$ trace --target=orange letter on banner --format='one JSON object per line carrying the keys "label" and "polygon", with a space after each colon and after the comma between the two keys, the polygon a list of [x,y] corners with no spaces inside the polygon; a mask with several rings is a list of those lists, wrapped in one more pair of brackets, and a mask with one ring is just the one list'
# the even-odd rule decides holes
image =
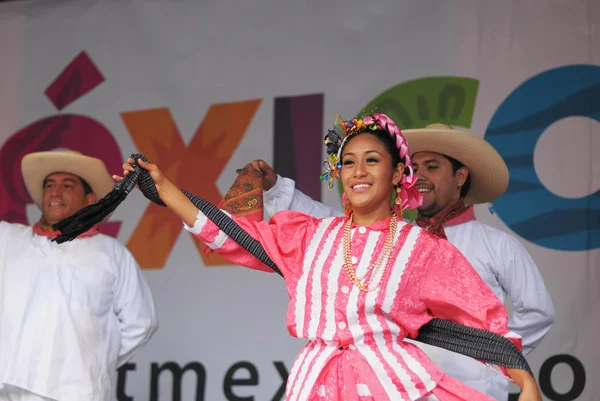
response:
{"label": "orange letter on banner", "polygon": [[[157,164],[169,179],[177,186],[201,197],[216,205],[223,197],[215,183],[241,140],[261,101],[261,99],[249,101],[212,105],[187,148],[184,143],[169,110],[165,108],[127,112],[120,114],[138,150],[152,162]],[[127,246],[142,268],[162,268],[166,261],[183,227],[181,220],[165,207],[149,203]],[[211,254],[209,259],[203,254],[204,244],[193,237],[205,265],[218,265],[231,264],[215,253]]]}

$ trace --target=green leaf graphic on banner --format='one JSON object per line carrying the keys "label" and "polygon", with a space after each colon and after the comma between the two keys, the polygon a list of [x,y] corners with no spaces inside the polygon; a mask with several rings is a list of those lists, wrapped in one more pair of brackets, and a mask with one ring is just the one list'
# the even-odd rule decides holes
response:
{"label": "green leaf graphic on banner", "polygon": [[450,125],[465,127],[470,127],[472,120],[479,83],[476,79],[461,77],[441,76],[443,77],[429,77],[408,81],[393,87],[377,96],[366,105],[357,116],[373,112],[386,114],[396,122],[400,129],[421,128],[429,124],[439,122]]}
{"label": "green leaf graphic on banner", "polygon": [[[375,112],[386,114],[396,122],[400,129],[421,128],[432,123],[441,123],[468,128],[471,126],[476,100],[479,83],[477,79],[464,77],[444,76],[437,77],[427,77],[409,81],[399,84],[389,89],[372,99],[356,116],[357,117]],[[416,217],[416,211],[406,209],[403,216],[406,220],[413,221]],[[341,184],[339,182],[338,189],[341,197],[343,191]]]}

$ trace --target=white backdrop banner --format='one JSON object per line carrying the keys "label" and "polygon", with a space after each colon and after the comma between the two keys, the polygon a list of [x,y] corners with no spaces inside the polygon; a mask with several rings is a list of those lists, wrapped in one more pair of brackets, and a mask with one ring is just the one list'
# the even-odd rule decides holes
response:
{"label": "white backdrop banner", "polygon": [[[124,158],[137,150],[159,164],[177,185],[217,203],[235,178],[235,170],[256,158],[266,159],[280,174],[295,178],[300,189],[329,205],[340,206],[339,194],[318,182],[324,153],[322,138],[337,112],[348,118],[373,108],[389,114],[403,128],[417,128],[436,121],[468,128],[487,139],[506,159],[512,176],[507,193],[491,205],[480,205],[476,217],[519,238],[537,263],[556,306],[557,323],[529,359],[546,400],[600,400],[600,349],[596,341],[600,327],[600,3],[593,0],[546,1],[488,0],[474,1],[392,0],[300,1],[265,0],[241,1],[32,0],[0,3],[0,219],[30,224],[40,217],[28,196],[21,179],[20,160],[25,153],[67,147],[104,159],[111,172],[118,172]],[[287,373],[303,342],[289,337],[285,327],[287,293],[279,276],[233,267],[217,257],[206,258],[199,245],[165,209],[147,203],[137,191],[115,213],[103,230],[121,240],[133,252],[151,286],[159,312],[160,328],[154,339],[119,372],[116,400],[282,400]]]}

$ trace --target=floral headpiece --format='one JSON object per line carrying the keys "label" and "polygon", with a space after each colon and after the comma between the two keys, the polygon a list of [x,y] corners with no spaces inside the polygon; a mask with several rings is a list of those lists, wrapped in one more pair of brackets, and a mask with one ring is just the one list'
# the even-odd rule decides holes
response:
{"label": "floral headpiece", "polygon": [[332,189],[335,178],[340,178],[342,150],[347,139],[354,134],[369,131],[386,131],[394,140],[401,159],[406,167],[402,178],[399,184],[401,188],[399,195],[401,198],[400,211],[407,208],[415,209],[422,205],[422,195],[414,188],[415,180],[407,141],[406,140],[397,126],[387,115],[379,113],[373,113],[373,114],[349,121],[344,121],[337,113],[334,120],[334,130],[329,130],[323,141],[327,147],[327,153],[329,156],[324,163],[325,173],[320,176],[321,181],[328,181],[329,189]]}

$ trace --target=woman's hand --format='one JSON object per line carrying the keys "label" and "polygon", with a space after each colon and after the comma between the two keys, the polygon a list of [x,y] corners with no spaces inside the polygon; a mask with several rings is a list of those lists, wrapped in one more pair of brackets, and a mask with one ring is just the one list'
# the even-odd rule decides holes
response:
{"label": "woman's hand", "polygon": [[[198,209],[187,197],[187,196],[165,177],[161,170],[154,164],[145,162],[139,158],[137,162],[140,167],[148,171],[155,184],[160,199],[164,202],[165,206],[175,213],[179,218],[189,226],[193,226],[196,220],[198,213]],[[123,165],[123,176],[113,175],[113,179],[119,183],[124,177],[135,171],[132,165],[136,162],[130,157]]]}
{"label": "woman's hand", "polygon": [[539,389],[532,375],[528,372],[522,369],[518,369],[506,368],[507,373],[515,382],[521,389],[521,393],[517,401],[542,401],[542,397]]}
{"label": "woman's hand", "polygon": [[[160,197],[162,191],[166,185],[170,183],[165,177],[161,170],[154,164],[145,162],[141,159],[137,159],[137,162],[140,167],[148,171],[155,184],[157,191]],[[134,172],[133,164],[135,163],[134,159],[130,158],[123,164],[123,176],[113,175],[113,179],[118,182],[124,179],[130,172]]]}
{"label": "woman's hand", "polygon": [[542,401],[542,397],[538,388],[536,384],[535,383],[531,386],[525,386],[522,390],[520,395],[518,399],[518,401]]}

